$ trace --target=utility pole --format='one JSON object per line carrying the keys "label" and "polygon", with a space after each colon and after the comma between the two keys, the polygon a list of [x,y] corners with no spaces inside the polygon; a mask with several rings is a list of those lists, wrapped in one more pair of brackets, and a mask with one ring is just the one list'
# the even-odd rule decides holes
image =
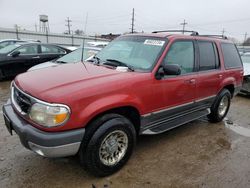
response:
{"label": "utility pole", "polygon": [[242,43],[245,43],[246,42],[248,33],[246,32],[244,36],[244,42]]}
{"label": "utility pole", "polygon": [[224,28],[223,28],[222,32],[222,36],[224,36],[225,32],[226,32]]}
{"label": "utility pole", "polygon": [[35,30],[37,33],[37,24],[35,22]]}
{"label": "utility pole", "polygon": [[134,20],[135,22],[134,17],[134,9],[133,7],[132,16],[132,20],[131,27],[132,25],[131,29],[131,33],[134,33],[135,32],[134,25]]}
{"label": "utility pole", "polygon": [[69,17],[66,18],[68,19],[64,21],[66,21],[66,25],[64,25],[68,27],[68,34],[72,34],[71,33],[70,27],[73,25],[69,24],[73,21],[69,19]]}
{"label": "utility pole", "polygon": [[18,34],[19,27],[16,23],[14,26],[16,31],[16,37],[19,41],[19,32]]}
{"label": "utility pole", "polygon": [[186,19],[184,19],[183,23],[179,24],[183,26],[182,30],[182,34],[186,33],[185,32],[185,27],[188,23],[184,20]]}

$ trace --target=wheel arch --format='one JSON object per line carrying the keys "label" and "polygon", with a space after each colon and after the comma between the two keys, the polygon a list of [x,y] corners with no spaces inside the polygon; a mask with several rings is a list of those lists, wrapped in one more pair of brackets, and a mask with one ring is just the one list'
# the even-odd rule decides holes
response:
{"label": "wheel arch", "polygon": [[87,127],[96,119],[100,117],[105,115],[106,114],[118,114],[123,116],[130,120],[132,124],[133,124],[135,129],[138,135],[141,125],[141,118],[139,110],[135,107],[131,105],[125,105],[123,106],[118,106],[113,108],[107,109],[98,113],[93,115],[85,125],[85,127]]}

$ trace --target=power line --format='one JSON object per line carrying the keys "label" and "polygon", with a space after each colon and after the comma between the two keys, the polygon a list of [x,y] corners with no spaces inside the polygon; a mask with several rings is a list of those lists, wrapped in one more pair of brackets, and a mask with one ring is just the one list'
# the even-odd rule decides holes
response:
{"label": "power line", "polygon": [[185,28],[185,27],[188,23],[184,20],[186,19],[184,19],[183,23],[179,24],[183,26],[182,33],[183,34],[184,34]]}
{"label": "power line", "polygon": [[64,21],[66,21],[66,25],[64,25],[68,27],[68,34],[72,34],[71,33],[70,27],[73,25],[69,24],[73,21],[69,19],[69,17],[66,18],[68,19]]}

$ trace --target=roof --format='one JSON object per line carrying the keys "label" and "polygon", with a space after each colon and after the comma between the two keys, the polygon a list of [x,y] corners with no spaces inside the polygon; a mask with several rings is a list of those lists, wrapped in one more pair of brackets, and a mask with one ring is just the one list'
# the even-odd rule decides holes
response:
{"label": "roof", "polygon": [[[184,31],[187,33],[187,32],[192,34],[191,35],[189,34],[182,34],[182,31],[177,30],[171,30],[173,31],[172,33],[170,29],[169,31],[160,31],[149,33],[140,33],[130,34],[126,34],[126,36],[146,36],[151,37],[168,38],[172,38],[189,39],[197,39],[206,40],[217,41],[221,41],[229,43],[231,43],[231,41],[227,39],[227,37],[226,36],[216,35],[199,35],[199,33],[195,31]],[[178,33],[176,33],[176,31],[180,32]]]}

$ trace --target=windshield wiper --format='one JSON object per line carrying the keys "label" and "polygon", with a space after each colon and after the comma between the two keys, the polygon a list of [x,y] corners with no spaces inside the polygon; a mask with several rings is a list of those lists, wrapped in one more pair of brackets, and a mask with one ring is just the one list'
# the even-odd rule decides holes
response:
{"label": "windshield wiper", "polygon": [[97,65],[99,65],[101,61],[100,58],[99,58],[96,56],[95,55],[92,59],[88,60],[88,62],[92,62]]}
{"label": "windshield wiper", "polygon": [[125,63],[115,59],[106,59],[106,60],[103,64],[107,65],[116,66],[122,66],[127,67],[130,71],[134,71],[134,68],[132,66],[128,65]]}
{"label": "windshield wiper", "polygon": [[64,64],[68,63],[69,62],[61,61],[56,61],[58,60],[54,61],[55,63]]}

